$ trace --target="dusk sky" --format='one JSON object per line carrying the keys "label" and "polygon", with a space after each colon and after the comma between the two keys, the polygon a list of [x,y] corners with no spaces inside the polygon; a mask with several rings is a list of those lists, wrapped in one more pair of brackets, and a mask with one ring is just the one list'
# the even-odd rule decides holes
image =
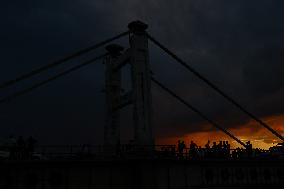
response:
{"label": "dusk sky", "polygon": [[[139,0],[83,0],[77,1],[63,0],[49,1],[27,0],[2,1],[0,14],[1,18],[0,40],[1,58],[0,83],[47,64],[77,50],[81,49],[127,30],[127,24],[137,19],[149,24],[148,32],[190,64],[194,68],[260,118],[284,135],[284,46],[283,1],[271,0],[248,1],[244,0],[233,1],[223,0]],[[0,138],[6,138],[10,135],[34,136],[43,144],[63,144],[102,143],[105,110],[104,85],[104,66],[101,61],[38,89],[31,93],[0,105]],[[151,43],[149,43],[150,63],[156,78],[175,91],[189,102],[198,107],[209,117],[222,125],[238,137],[245,140],[251,139],[256,147],[267,147],[277,141],[275,137],[254,122],[225,100]],[[154,131],[157,143],[173,143],[180,138],[189,141],[194,140],[200,145],[204,145],[207,140],[227,140],[226,136],[209,125],[197,115],[169,96],[153,84]],[[1,90],[0,96],[3,97],[81,62],[87,58],[79,58],[16,86]],[[127,108],[122,111],[122,141],[131,139],[133,129],[129,120],[131,109]],[[102,48],[87,55],[87,57],[94,57],[106,51]],[[127,37],[116,42],[128,46]],[[124,73],[124,86],[128,84],[127,69]]]}

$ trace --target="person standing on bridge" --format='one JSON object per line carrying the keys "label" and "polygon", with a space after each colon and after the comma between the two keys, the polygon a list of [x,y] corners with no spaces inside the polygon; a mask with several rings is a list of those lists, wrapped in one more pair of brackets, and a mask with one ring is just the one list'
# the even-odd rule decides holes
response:
{"label": "person standing on bridge", "polygon": [[227,154],[225,154],[227,158],[230,158],[231,154],[230,153],[230,145],[228,141],[225,142],[225,146],[226,148],[225,147],[226,151],[225,153]]}
{"label": "person standing on bridge", "polygon": [[248,157],[251,157],[252,155],[252,145],[250,141],[247,141],[246,144],[246,149]]}
{"label": "person standing on bridge", "polygon": [[184,150],[186,147],[185,143],[183,142],[185,141],[180,142],[182,141],[178,140],[178,157],[179,159],[183,159],[183,156]]}
{"label": "person standing on bridge", "polygon": [[205,152],[204,156],[206,157],[210,157],[211,153],[210,144],[210,140],[208,140],[208,141],[205,145]]}
{"label": "person standing on bridge", "polygon": [[190,145],[189,154],[191,158],[196,159],[197,157],[197,144],[192,141],[191,141]]}

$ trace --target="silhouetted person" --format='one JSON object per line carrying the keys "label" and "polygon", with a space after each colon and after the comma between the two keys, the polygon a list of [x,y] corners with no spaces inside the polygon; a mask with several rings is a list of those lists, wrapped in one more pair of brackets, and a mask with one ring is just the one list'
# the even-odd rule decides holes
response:
{"label": "silhouetted person", "polygon": [[222,141],[222,156],[223,158],[227,157],[227,146],[226,141]]}
{"label": "silhouetted person", "polygon": [[178,140],[178,156],[179,158],[183,158],[183,154],[184,150],[186,147],[184,141],[180,142],[182,141]]}
{"label": "silhouetted person", "polygon": [[207,149],[210,149],[210,140],[208,140],[208,141],[205,145],[206,150]]}
{"label": "silhouetted person", "polygon": [[226,150],[226,156],[229,157],[230,157],[230,145],[228,141],[225,142]]}
{"label": "silhouetted person", "polygon": [[213,157],[217,157],[218,150],[217,147],[218,149],[216,142],[213,142],[212,149],[212,153]]}
{"label": "silhouetted person", "polygon": [[216,150],[217,154],[217,157],[222,157],[223,141],[219,141],[218,145],[217,146],[217,152]]}
{"label": "silhouetted person", "polygon": [[208,140],[208,141],[205,145],[205,155],[204,153],[205,157],[210,157],[211,153],[210,144],[210,140]]}
{"label": "silhouetted person", "polygon": [[27,140],[26,148],[29,158],[32,158],[34,152],[35,146],[37,142],[31,135]]}
{"label": "silhouetted person", "polygon": [[189,151],[190,157],[195,158],[197,157],[197,149],[196,151],[197,145],[192,141],[191,140]]}
{"label": "silhouetted person", "polygon": [[247,143],[246,141],[246,149],[248,157],[251,157],[252,155],[252,145],[249,140]]}
{"label": "silhouetted person", "polygon": [[240,148],[238,147],[236,150],[236,156],[237,158],[241,158],[242,153]]}
{"label": "silhouetted person", "polygon": [[204,155],[204,150],[200,145],[197,150],[197,157],[199,158],[203,158],[205,154]]}

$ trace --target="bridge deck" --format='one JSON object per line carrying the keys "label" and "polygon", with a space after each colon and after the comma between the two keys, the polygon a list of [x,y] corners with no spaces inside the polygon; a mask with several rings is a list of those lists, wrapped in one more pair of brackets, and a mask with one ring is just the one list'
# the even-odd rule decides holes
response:
{"label": "bridge deck", "polygon": [[104,188],[108,189],[117,188],[129,189],[138,188],[150,188],[163,189],[168,188],[172,189],[189,188],[249,188],[254,187],[258,188],[275,187],[281,187],[284,183],[284,160],[165,160],[136,159],[134,160],[114,160],[107,159],[103,160],[45,160],[33,161],[29,160],[1,161],[0,164],[1,171],[0,176],[0,186],[9,185],[13,188],[26,188],[28,184],[30,188],[75,188],[89,189],[94,188]]}

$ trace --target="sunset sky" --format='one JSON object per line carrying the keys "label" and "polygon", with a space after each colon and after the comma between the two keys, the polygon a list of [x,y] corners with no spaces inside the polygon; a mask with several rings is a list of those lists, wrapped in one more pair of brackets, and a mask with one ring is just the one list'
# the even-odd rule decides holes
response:
{"label": "sunset sky", "polygon": [[[240,0],[236,1],[218,0],[181,0],[177,1],[167,0],[82,0],[78,1],[62,0],[53,1],[23,0],[1,2],[0,19],[1,23],[0,38],[1,60],[0,83],[55,60],[75,51],[117,34],[126,30],[128,22],[140,19],[149,25],[149,32],[216,85],[235,99],[246,108],[284,135],[284,34],[283,13],[284,2],[275,0],[262,0],[254,1]],[[98,63],[74,73],[0,107],[0,139],[12,135],[35,136],[42,144],[72,144],[89,143],[98,144],[102,143],[105,111],[104,84],[104,64]],[[250,139],[255,147],[267,148],[279,140],[238,110],[156,47],[149,43],[151,68],[157,78],[208,116],[241,139],[246,140]],[[179,138],[188,142],[192,140],[203,146],[209,138],[212,141],[227,140],[226,136],[209,125],[197,115],[153,85],[154,131],[157,143],[176,143]],[[22,83],[18,86],[0,91],[0,98],[78,63],[86,58],[80,58],[60,67],[51,72]],[[122,142],[133,138],[133,126],[130,117],[132,116],[130,107],[122,110],[121,133]],[[123,85],[127,88],[129,81],[127,69],[123,74]],[[125,38],[116,42],[126,47],[129,39]],[[87,56],[93,57],[106,51],[101,49]]]}
{"label": "sunset sky", "polygon": [[[254,148],[268,149],[273,146],[278,145],[276,144],[282,141],[276,137],[268,131],[253,121],[251,120],[246,123],[238,126],[239,127],[227,129],[243,142],[251,141]],[[207,124],[203,124],[203,131],[198,131],[190,133],[187,133],[183,135],[170,137],[160,138],[157,141],[158,144],[173,144],[180,140],[184,140],[188,147],[191,140],[192,140],[199,146],[205,147],[204,146],[209,139],[212,146],[212,142],[219,142],[220,140],[225,141],[229,141],[232,148],[243,147],[235,141],[226,135],[222,132],[213,128],[214,127]],[[284,114],[276,115],[262,118],[262,120],[268,124],[275,130],[282,135],[284,135]]]}

